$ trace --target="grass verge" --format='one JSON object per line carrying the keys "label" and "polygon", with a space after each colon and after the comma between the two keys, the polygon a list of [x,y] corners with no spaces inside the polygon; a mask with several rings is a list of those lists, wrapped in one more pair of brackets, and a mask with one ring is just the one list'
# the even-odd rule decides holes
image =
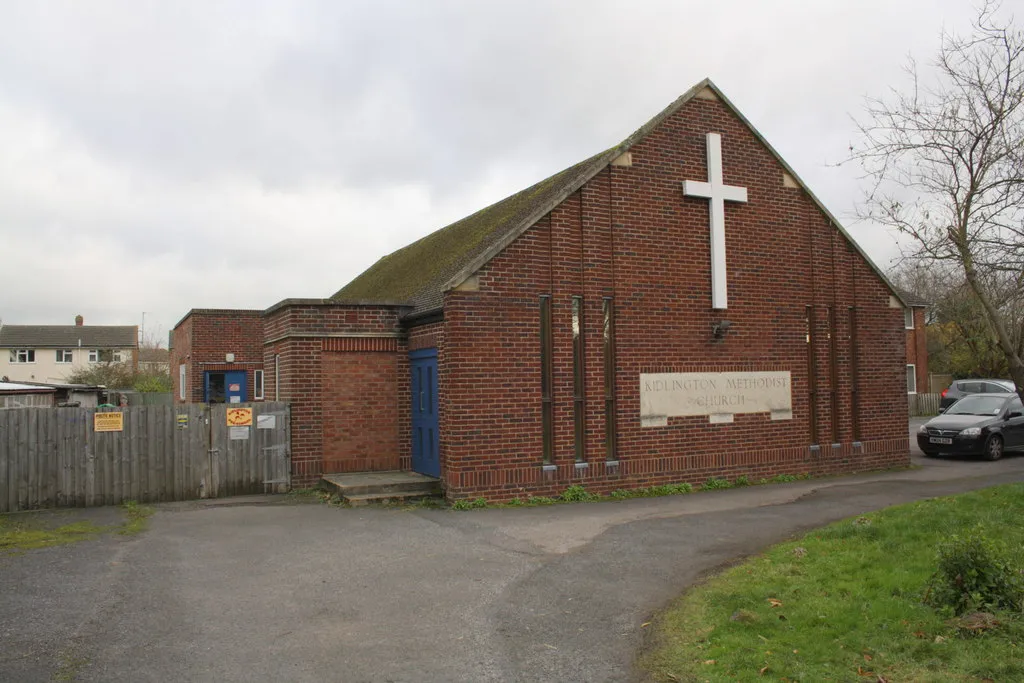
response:
{"label": "grass verge", "polygon": [[148,518],[154,513],[154,509],[151,507],[140,505],[135,501],[127,501],[120,506],[125,511],[126,519],[122,526],[117,532],[123,535],[131,535],[139,533],[145,530],[148,525]]}
{"label": "grass verge", "polygon": [[929,681],[1024,680],[1024,617],[1019,613],[996,613],[997,625],[982,632],[966,631],[951,617],[922,603],[925,587],[936,568],[937,547],[954,534],[967,534],[979,526],[1004,542],[1016,567],[1024,567],[1024,485],[1013,484],[948,498],[925,500],[840,522],[770,549],[767,553],[728,570],[688,593],[656,620],[651,649],[639,661],[654,681]]}
{"label": "grass verge", "polygon": [[72,543],[96,538],[103,534],[114,532],[124,535],[131,535],[139,533],[147,527],[148,519],[154,512],[153,508],[140,505],[133,501],[128,501],[120,506],[124,513],[124,521],[118,525],[98,525],[91,521],[76,521],[61,525],[55,525],[52,521],[65,514],[72,515],[72,511],[45,511],[41,513],[21,513],[0,515],[0,552],[17,552]]}
{"label": "grass verge", "polygon": [[77,522],[53,528],[41,528],[21,520],[14,520],[8,515],[2,515],[0,519],[0,551],[20,551],[66,544],[93,538],[106,531],[105,527],[98,526],[89,521]]}

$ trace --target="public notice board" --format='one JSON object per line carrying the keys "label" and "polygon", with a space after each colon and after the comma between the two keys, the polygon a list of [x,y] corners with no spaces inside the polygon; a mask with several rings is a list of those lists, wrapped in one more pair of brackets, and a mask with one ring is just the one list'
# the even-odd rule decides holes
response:
{"label": "public notice board", "polygon": [[124,414],[121,412],[98,412],[94,414],[94,432],[123,432],[123,418]]}

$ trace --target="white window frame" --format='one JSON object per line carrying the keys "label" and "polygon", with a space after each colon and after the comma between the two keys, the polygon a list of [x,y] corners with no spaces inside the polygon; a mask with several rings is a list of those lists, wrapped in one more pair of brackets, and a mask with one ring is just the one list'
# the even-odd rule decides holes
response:
{"label": "white window frame", "polygon": [[89,349],[88,363],[96,363],[100,362],[99,359],[100,351],[97,349]]}
{"label": "white window frame", "polygon": [[916,364],[907,364],[907,394],[917,394],[916,377]]}
{"label": "white window frame", "polygon": [[905,329],[911,330],[915,328],[913,310],[913,308],[908,307],[904,309],[904,321]]}
{"label": "white window frame", "polygon": [[124,362],[125,358],[123,352],[119,350],[114,350],[111,352],[112,362],[120,363]]}
{"label": "white window frame", "polygon": [[57,349],[55,352],[55,360],[56,364],[69,364],[73,363],[73,349]]}
{"label": "white window frame", "polygon": [[10,349],[10,363],[15,364],[35,364],[35,349]]}
{"label": "white window frame", "polygon": [[264,400],[264,372],[262,369],[254,370],[254,377],[253,381],[254,389],[254,400]]}
{"label": "white window frame", "polygon": [[186,399],[186,390],[187,368],[187,364],[179,364],[179,399],[184,400]]}

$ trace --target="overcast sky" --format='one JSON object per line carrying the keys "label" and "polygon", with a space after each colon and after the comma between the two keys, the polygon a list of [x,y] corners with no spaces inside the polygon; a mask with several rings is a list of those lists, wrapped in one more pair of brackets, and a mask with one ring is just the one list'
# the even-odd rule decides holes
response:
{"label": "overcast sky", "polygon": [[[285,297],[327,297],[383,255],[621,140],[698,81],[709,76],[746,115],[884,269],[897,252],[893,236],[851,219],[862,188],[855,168],[834,166],[848,151],[864,97],[904,83],[907,55],[928,63],[936,51],[940,29],[967,30],[974,10],[965,0],[664,1],[533,1],[196,1],[0,0],[0,319],[9,324],[70,324],[79,312],[89,324],[142,324],[161,339],[190,308],[265,308]],[[1004,14],[1020,13],[1024,0],[1003,3]]]}

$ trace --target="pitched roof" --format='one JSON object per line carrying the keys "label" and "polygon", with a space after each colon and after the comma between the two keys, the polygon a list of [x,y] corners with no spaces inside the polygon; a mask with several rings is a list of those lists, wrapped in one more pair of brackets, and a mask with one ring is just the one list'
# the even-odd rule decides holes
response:
{"label": "pitched roof", "polygon": [[894,287],[899,296],[908,307],[929,307],[931,302],[906,289],[899,287]]}
{"label": "pitched roof", "polygon": [[137,326],[88,326],[66,325],[62,326],[30,325],[4,325],[0,330],[0,348],[72,348],[76,347],[108,349],[113,348],[133,348],[137,346]]}
{"label": "pitched roof", "polygon": [[0,381],[0,393],[55,393],[57,388]]}
{"label": "pitched roof", "polygon": [[331,299],[347,301],[385,300],[406,302],[417,311],[435,309],[441,307],[446,284],[477,257],[488,252],[510,234],[517,233],[520,226],[536,222],[537,207],[557,205],[610,161],[609,152],[602,152],[427,236],[382,258],[335,294]]}
{"label": "pitched roof", "polygon": [[804,189],[809,197],[898,296],[903,299],[886,277],[828,210],[757,130],[709,79],[703,79],[618,145],[566,169],[522,191],[464,218],[382,258],[332,296],[335,301],[398,300],[408,302],[416,313],[436,310],[442,307],[444,292],[461,283],[533,225],[701,92],[708,89],[746,125],[784,168]]}
{"label": "pitched roof", "polygon": [[140,363],[150,362],[151,363],[165,363],[169,362],[169,350],[162,348],[140,348],[138,352],[138,358]]}

